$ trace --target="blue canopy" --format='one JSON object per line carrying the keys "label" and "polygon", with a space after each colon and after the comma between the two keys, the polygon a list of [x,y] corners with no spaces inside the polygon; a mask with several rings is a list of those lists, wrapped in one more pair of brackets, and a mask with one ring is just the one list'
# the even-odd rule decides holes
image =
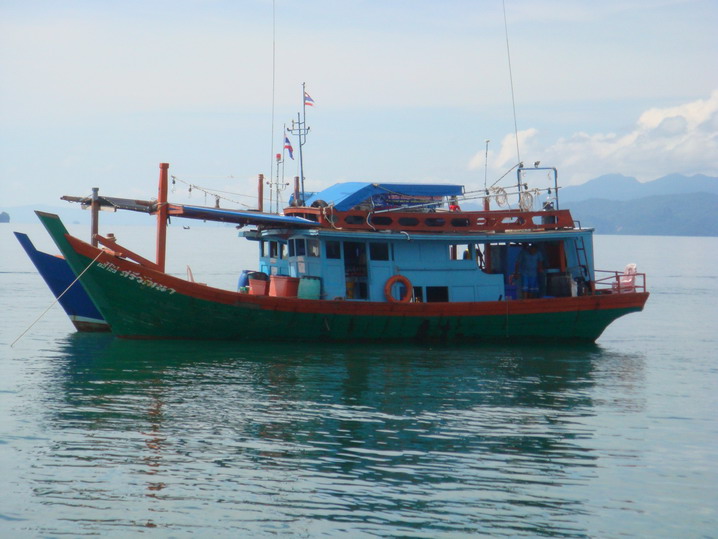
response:
{"label": "blue canopy", "polygon": [[346,211],[369,199],[378,197],[387,200],[405,198],[459,196],[463,194],[463,186],[448,184],[416,184],[382,183],[347,182],[337,184],[309,196],[305,203],[309,206],[320,200],[333,205],[338,211]]}

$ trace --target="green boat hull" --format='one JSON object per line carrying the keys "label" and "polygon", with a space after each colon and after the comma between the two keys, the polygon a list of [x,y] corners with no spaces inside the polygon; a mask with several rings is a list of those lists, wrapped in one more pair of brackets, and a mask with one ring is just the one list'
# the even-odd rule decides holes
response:
{"label": "green boat hull", "polygon": [[595,341],[610,323],[623,315],[641,310],[649,294],[624,294],[614,298],[595,296],[499,302],[404,304],[383,302],[311,300],[251,296],[217,289],[175,278],[100,251],[68,235],[64,225],[55,215],[38,213],[39,217],[101,313],[109,323],[115,336],[126,338],[286,341],[392,341],[409,340],[474,341],[515,340]]}

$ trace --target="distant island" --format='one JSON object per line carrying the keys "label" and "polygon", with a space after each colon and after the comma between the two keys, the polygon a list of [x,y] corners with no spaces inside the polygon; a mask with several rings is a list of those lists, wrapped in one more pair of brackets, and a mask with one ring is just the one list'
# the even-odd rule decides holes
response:
{"label": "distant island", "polygon": [[10,221],[10,215],[6,212],[0,212],[0,223],[9,223]]}

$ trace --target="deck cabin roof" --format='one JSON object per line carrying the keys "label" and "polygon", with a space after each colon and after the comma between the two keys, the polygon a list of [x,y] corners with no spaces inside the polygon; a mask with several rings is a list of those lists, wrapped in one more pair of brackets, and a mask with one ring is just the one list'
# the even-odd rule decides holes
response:
{"label": "deck cabin roof", "polygon": [[555,241],[584,236],[593,236],[594,228],[547,230],[515,231],[504,233],[482,232],[443,234],[432,234],[412,232],[383,232],[319,229],[265,229],[260,232],[250,231],[243,234],[247,239],[285,239],[291,236],[319,237],[326,240],[371,241],[396,241],[466,243],[502,243],[506,242],[515,243]]}
{"label": "deck cabin roof", "polygon": [[346,182],[336,184],[328,188],[310,195],[305,202],[308,207],[320,200],[333,205],[336,211],[347,211],[366,200],[377,195],[398,195],[408,197],[428,197],[459,196],[463,194],[463,186],[452,184],[425,184],[391,183]]}

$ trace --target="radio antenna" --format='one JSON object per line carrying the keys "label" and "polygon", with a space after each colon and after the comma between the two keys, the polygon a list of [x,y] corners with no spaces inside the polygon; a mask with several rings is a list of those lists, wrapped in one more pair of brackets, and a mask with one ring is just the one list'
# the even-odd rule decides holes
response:
{"label": "radio antenna", "polygon": [[505,0],[502,0],[506,42],[509,73],[513,112],[516,148],[517,152],[517,162],[521,162],[520,156],[517,123],[514,89],[510,52],[508,30],[506,13]]}
{"label": "radio antenna", "polygon": [[490,141],[491,140],[487,139],[485,141],[485,173],[484,186],[484,190],[487,191],[487,179],[488,157],[488,148]]}
{"label": "radio antenna", "polygon": [[[276,9],[275,0],[273,0],[272,5],[272,90],[271,113],[271,134],[270,153],[272,161],[270,163],[270,181],[271,183],[272,171],[274,163],[273,160],[275,156],[274,151],[274,133],[275,111],[275,102],[276,70]],[[270,203],[270,212],[271,210],[271,201]]]}

